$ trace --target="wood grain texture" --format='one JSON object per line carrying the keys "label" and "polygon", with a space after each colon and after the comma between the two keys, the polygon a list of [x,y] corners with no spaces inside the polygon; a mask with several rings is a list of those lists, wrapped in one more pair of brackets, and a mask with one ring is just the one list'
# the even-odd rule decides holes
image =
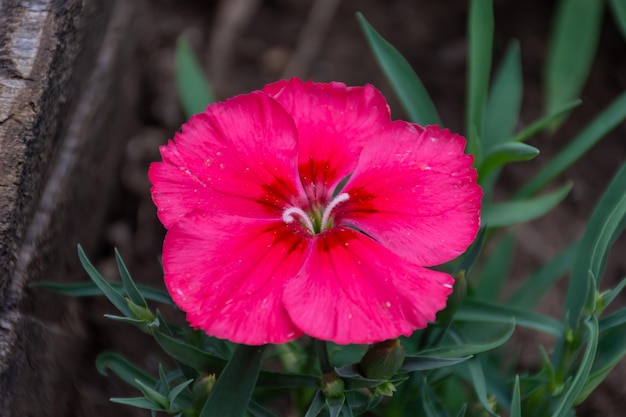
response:
{"label": "wood grain texture", "polygon": [[133,16],[141,2],[85,0],[0,0],[0,416],[65,416],[70,412],[74,389],[73,379],[86,338],[78,301],[40,289],[29,289],[28,283],[40,280],[75,281],[85,277],[76,262],[76,244],[81,242],[88,250],[96,241],[113,184],[121,150],[135,128],[136,84],[132,51],[137,28],[133,23]]}

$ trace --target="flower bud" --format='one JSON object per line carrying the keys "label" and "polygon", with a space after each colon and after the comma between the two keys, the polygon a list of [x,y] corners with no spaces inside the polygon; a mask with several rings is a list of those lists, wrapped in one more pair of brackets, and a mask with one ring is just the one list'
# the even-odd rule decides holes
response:
{"label": "flower bud", "polygon": [[154,315],[148,307],[144,307],[134,303],[134,302],[127,298],[127,303],[131,313],[133,319],[142,320],[149,323],[153,322],[155,319]]}
{"label": "flower bud", "polygon": [[392,339],[371,345],[359,364],[359,368],[362,375],[369,379],[386,380],[392,377],[401,367],[405,358],[405,352],[403,347],[398,339]]}
{"label": "flower bud", "polygon": [[321,379],[321,390],[326,398],[336,398],[341,397],[344,393],[345,388],[345,384],[343,380],[337,375],[333,372],[330,372],[323,375]]}
{"label": "flower bud", "polygon": [[201,410],[209,395],[216,381],[216,376],[213,374],[209,375],[202,375],[196,378],[193,384],[192,391],[192,403],[195,410]]}

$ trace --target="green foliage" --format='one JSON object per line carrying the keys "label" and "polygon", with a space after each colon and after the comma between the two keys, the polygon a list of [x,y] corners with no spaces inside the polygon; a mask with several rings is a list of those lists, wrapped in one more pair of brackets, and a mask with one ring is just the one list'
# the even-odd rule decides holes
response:
{"label": "green foliage", "polygon": [[[156,344],[171,361],[154,376],[116,353],[104,352],[96,360],[97,369],[103,374],[111,373],[136,389],[142,396],[111,399],[117,403],[183,417],[228,416],[274,417],[271,401],[288,390],[290,403],[305,411],[305,417],[349,417],[364,414],[404,417],[407,409],[428,417],[506,415],[513,417],[528,415],[561,417],[573,415],[575,406],[588,397],[626,355],[626,307],[602,316],[626,285],[626,278],[613,289],[599,290],[610,249],[626,226],[626,165],[620,169],[597,205],[579,242],[573,243],[528,276],[506,299],[503,294],[515,255],[515,225],[535,220],[556,207],[569,194],[572,184],[556,185],[554,180],[626,117],[626,91],[619,96],[576,136],[509,200],[493,201],[495,187],[504,166],[538,157],[540,145],[530,146],[523,142],[551,127],[553,131],[580,101],[575,99],[584,84],[595,52],[603,7],[603,1],[561,0],[556,14],[545,75],[546,114],[526,127],[519,126],[523,87],[520,45],[512,41],[490,82],[494,28],[492,0],[471,0],[468,21],[468,67],[466,121],[467,151],[473,154],[484,196],[481,228],[473,245],[456,260],[440,268],[455,275],[455,287],[447,309],[439,313],[435,322],[401,341],[405,359],[395,358],[389,372],[368,373],[363,346],[340,346],[305,338],[280,346],[255,346],[235,345],[165,320],[152,303],[169,309],[175,306],[166,291],[136,284],[116,249],[115,256],[121,282],[105,281],[79,245],[78,256],[91,282],[74,284],[40,283],[36,285],[74,296],[105,295],[121,315],[105,315],[113,320],[134,326],[153,337]],[[358,13],[357,18],[376,59],[412,121],[422,124],[443,124],[424,85],[403,56]],[[185,111],[189,115],[202,111],[213,100],[208,83],[187,42],[181,37],[176,48],[176,76]],[[517,368],[518,347],[509,342],[518,326],[547,335],[557,342],[551,354],[539,346],[540,369],[535,372]],[[565,306],[561,320],[534,311],[544,295],[568,273],[570,278]],[[626,37],[626,7],[621,0],[607,0],[611,13]],[[536,195],[548,185],[552,191]],[[338,382],[331,391],[327,383]]]}
{"label": "green foliage", "polygon": [[193,115],[204,111],[207,105],[215,101],[208,81],[200,64],[194,55],[190,44],[182,35],[177,41],[175,54],[176,72],[176,81],[184,110],[188,119]]}

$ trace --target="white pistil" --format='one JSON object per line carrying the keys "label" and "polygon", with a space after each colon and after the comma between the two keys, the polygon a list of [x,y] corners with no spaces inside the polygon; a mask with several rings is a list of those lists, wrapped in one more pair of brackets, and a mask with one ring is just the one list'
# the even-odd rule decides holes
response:
{"label": "white pistil", "polygon": [[312,222],[308,215],[301,208],[295,207],[291,207],[284,210],[282,214],[282,218],[284,222],[288,224],[292,223],[295,219],[294,214],[300,217],[302,221],[311,232],[314,233],[314,227]]}
{"label": "white pistil", "polygon": [[322,216],[321,225],[321,231],[325,230],[328,224],[332,210],[339,204],[349,199],[349,195],[346,193],[339,193],[325,208]]}

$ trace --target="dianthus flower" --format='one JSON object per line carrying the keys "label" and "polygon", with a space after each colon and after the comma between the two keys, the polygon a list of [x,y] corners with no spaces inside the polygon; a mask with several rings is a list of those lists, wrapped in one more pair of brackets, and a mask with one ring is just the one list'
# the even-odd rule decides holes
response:
{"label": "dianthus flower", "polygon": [[186,314],[191,325],[219,338],[250,345],[287,342],[304,334],[341,344],[371,343],[412,333],[434,319],[436,312],[444,308],[454,280],[447,274],[424,268],[447,262],[465,251],[478,233],[481,192],[471,156],[464,154],[465,139],[435,126],[424,127],[401,121],[391,121],[386,99],[372,86],[348,87],[340,83],[313,83],[291,78],[210,106],[202,113],[192,117],[166,146],[160,148],[162,161],[151,164],[149,175],[159,218],[168,231],[163,245],[164,280],[174,301]]}

